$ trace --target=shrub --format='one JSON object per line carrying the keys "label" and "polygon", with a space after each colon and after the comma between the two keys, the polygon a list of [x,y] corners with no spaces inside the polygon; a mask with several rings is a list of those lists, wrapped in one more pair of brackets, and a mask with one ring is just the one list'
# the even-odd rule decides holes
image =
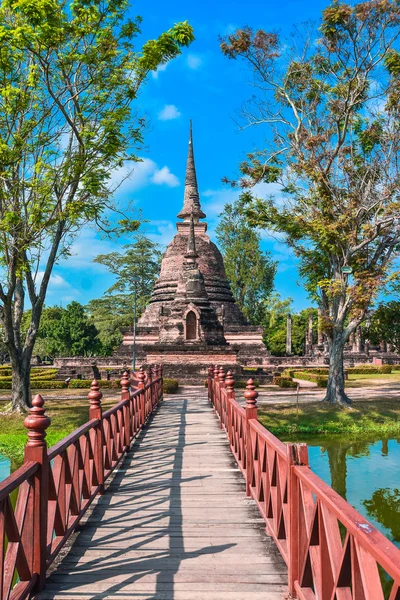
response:
{"label": "shrub", "polygon": [[378,374],[381,372],[379,367],[367,365],[363,365],[365,366],[358,366],[349,368],[348,371],[349,374]]}
{"label": "shrub", "polygon": [[163,392],[166,393],[176,393],[178,389],[179,385],[179,384],[178,380],[174,379],[164,379],[163,382]]}
{"label": "shrub", "polygon": [[391,374],[393,369],[392,365],[382,365],[380,368],[380,373],[385,374]]}
{"label": "shrub", "polygon": [[293,379],[286,378],[282,378],[281,376],[279,383],[278,382],[279,387],[284,388],[296,388],[297,390],[297,383],[292,380]]}
{"label": "shrub", "polygon": [[309,381],[316,383],[318,387],[327,387],[328,377],[322,375],[311,373],[308,371],[297,371],[295,372],[294,373],[294,378]]}
{"label": "shrub", "polygon": [[[234,382],[234,388],[237,389],[245,389],[247,386],[247,380],[239,380]],[[254,380],[253,383],[256,388],[260,386],[260,383],[256,380]]]}
{"label": "shrub", "polygon": [[12,387],[12,382],[11,380],[7,381],[8,380],[4,381],[0,380],[0,389],[11,389]]}
{"label": "shrub", "polygon": [[[91,387],[93,379],[70,379],[68,386],[69,388],[78,389],[88,389]],[[120,389],[120,382],[117,380],[98,380],[98,384],[100,388],[107,389]]]}
{"label": "shrub", "polygon": [[278,385],[278,387],[282,378],[280,375],[278,376],[273,376],[272,380],[272,384],[274,385]]}
{"label": "shrub", "polygon": [[41,389],[62,389],[67,387],[67,385],[64,381],[54,380],[36,379],[32,381],[31,380],[31,385],[32,389],[38,390]]}

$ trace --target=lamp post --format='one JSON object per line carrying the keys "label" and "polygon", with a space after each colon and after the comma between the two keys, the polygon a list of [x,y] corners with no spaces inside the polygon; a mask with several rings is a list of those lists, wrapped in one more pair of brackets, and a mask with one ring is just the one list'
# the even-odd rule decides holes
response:
{"label": "lamp post", "polygon": [[136,368],[136,312],[137,290],[137,284],[139,281],[139,277],[135,276],[132,279],[132,280],[134,284],[134,310],[133,331],[133,349],[132,364],[133,372],[135,372]]}

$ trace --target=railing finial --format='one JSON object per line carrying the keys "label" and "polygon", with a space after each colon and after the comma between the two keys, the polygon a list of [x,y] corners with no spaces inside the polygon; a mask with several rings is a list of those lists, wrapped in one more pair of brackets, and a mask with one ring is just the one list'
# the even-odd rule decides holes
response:
{"label": "railing finial", "polygon": [[121,379],[121,383],[120,381],[121,386],[121,390],[122,394],[129,392],[129,388],[130,384],[129,375],[127,371],[125,370]]}
{"label": "railing finial", "polygon": [[24,425],[28,430],[28,438],[27,447],[44,447],[46,444],[45,439],[46,435],[46,431],[51,422],[49,417],[45,414],[44,401],[41,395],[36,395],[32,401],[32,406],[29,410],[29,414],[24,421]]}
{"label": "railing finial", "polygon": [[219,367],[218,376],[219,382],[223,387],[223,385],[225,381],[225,372],[223,367],[221,366]]}
{"label": "railing finial", "polygon": [[146,376],[143,366],[141,366],[138,373],[137,377],[139,384],[142,384],[141,387],[144,387],[144,384]]}
{"label": "railing finial", "polygon": [[90,409],[96,409],[100,408],[101,404],[101,400],[103,396],[99,386],[98,382],[95,378],[91,385],[90,392],[88,393],[88,397],[90,404]]}
{"label": "railing finial", "polygon": [[213,373],[214,375],[214,379],[218,379],[219,370],[218,365],[215,365],[214,368]]}
{"label": "railing finial", "polygon": [[230,369],[227,373],[225,380],[225,386],[228,392],[233,392],[234,390],[234,381],[233,376],[231,371]]}
{"label": "railing finial", "polygon": [[247,383],[246,390],[244,393],[244,396],[246,400],[246,408],[256,408],[257,404],[258,392],[256,391],[254,383],[252,379],[250,378]]}

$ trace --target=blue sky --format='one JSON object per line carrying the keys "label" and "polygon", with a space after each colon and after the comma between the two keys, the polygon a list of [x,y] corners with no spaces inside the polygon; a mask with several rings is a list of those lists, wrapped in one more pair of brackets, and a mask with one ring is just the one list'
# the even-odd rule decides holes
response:
{"label": "blue sky", "polygon": [[[148,221],[146,230],[154,240],[165,246],[172,238],[175,232],[176,216],[182,205],[189,122],[193,118],[195,158],[202,206],[207,215],[210,234],[213,238],[218,215],[226,202],[232,202],[238,193],[221,183],[222,176],[235,177],[238,164],[254,146],[259,133],[251,130],[241,131],[238,125],[238,113],[242,104],[251,94],[251,87],[247,84],[248,74],[240,63],[226,60],[220,52],[218,36],[231,32],[244,25],[289,33],[293,24],[318,19],[327,1],[314,0],[307,3],[297,0],[278,2],[226,0],[194,2],[152,0],[151,4],[137,1],[131,7],[132,16],[139,14],[143,17],[142,40],[154,38],[178,21],[188,20],[194,28],[196,40],[181,56],[151,76],[138,101],[138,109],[146,114],[149,124],[145,151],[140,154],[143,160],[118,190],[118,201],[123,206],[130,198]],[[98,254],[120,249],[125,239],[114,242],[104,240],[90,227],[83,230],[72,247],[72,256],[58,265],[54,271],[47,298],[47,306],[76,300],[84,304],[92,298],[100,297],[113,281],[103,266],[93,263],[93,258]],[[283,298],[289,296],[294,297],[294,309],[299,310],[310,304],[300,282],[292,255],[284,244],[265,235],[262,243],[265,249],[271,250],[279,263],[275,286]],[[117,182],[122,177],[122,173],[114,173],[112,179]]]}

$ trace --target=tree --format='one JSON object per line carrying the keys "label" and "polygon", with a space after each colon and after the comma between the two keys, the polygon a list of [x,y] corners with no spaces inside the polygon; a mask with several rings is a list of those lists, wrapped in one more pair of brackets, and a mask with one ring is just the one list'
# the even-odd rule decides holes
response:
{"label": "tree", "polygon": [[[41,321],[34,349],[36,353],[40,355],[61,356],[91,356],[99,352],[101,348],[101,344],[98,335],[98,331],[93,322],[88,316],[84,306],[74,300],[64,308],[60,306],[48,307],[43,309]],[[23,318],[22,330],[28,327],[31,319],[30,311],[26,311]]]}
{"label": "tree", "polygon": [[[21,3],[5,0],[0,8],[0,266],[2,270],[0,286],[0,317],[13,370],[12,409],[25,410],[30,403],[29,377],[31,356],[37,335],[49,281],[56,259],[67,254],[72,239],[86,223],[95,223],[110,232],[111,227],[104,217],[105,209],[114,209],[112,175],[127,160],[138,161],[137,152],[143,141],[144,120],[133,109],[133,103],[150,72],[180,54],[182,47],[189,45],[194,38],[189,23],[179,23],[155,40],[149,40],[141,47],[135,47],[135,40],[140,34],[140,16],[133,21],[126,19],[127,0],[106,0],[102,3],[92,0],[33,0]],[[32,307],[31,320],[26,336],[21,337],[21,323],[27,293]],[[123,217],[118,225],[119,232],[137,229],[138,223]]]}
{"label": "tree", "polygon": [[398,353],[400,350],[400,301],[393,300],[386,303],[380,304],[374,312],[371,319],[371,323],[368,330],[368,337],[371,343],[379,345],[383,340],[395,348]]}
{"label": "tree", "polygon": [[231,285],[232,291],[238,305],[250,323],[258,325],[263,324],[265,317],[265,303],[272,292],[277,265],[272,259],[270,253],[262,251],[260,247],[260,234],[248,225],[242,218],[241,209],[245,200],[245,193],[241,198],[232,204],[226,204],[222,213],[216,229],[216,235],[223,255],[227,277]]}
{"label": "tree", "polygon": [[329,345],[330,365],[326,401],[346,406],[351,402],[344,390],[343,353],[345,342],[364,319],[370,303],[387,282],[391,267],[400,247],[399,195],[400,63],[399,43],[400,6],[397,1],[374,0],[353,5],[333,1],[323,12],[319,31],[313,25],[295,33],[293,41],[281,40],[276,33],[241,28],[221,41],[222,52],[230,59],[242,59],[251,70],[255,93],[244,112],[247,125],[265,128],[265,144],[252,152],[240,166],[242,176],[238,183],[246,188],[260,182],[272,182],[281,187],[283,198],[253,199],[245,212],[251,225],[281,232],[299,260],[299,270],[307,289],[322,311],[322,321]]}
{"label": "tree", "polygon": [[106,292],[103,298],[90,301],[88,307],[94,322],[99,331],[99,338],[102,344],[102,354],[110,354],[122,340],[120,328],[126,326],[131,326],[133,322],[134,293],[136,288],[137,317],[141,314],[149,301],[156,279],[159,273],[162,254],[157,245],[143,234],[136,234],[134,243],[126,245],[123,253],[114,252],[104,255],[100,255],[95,258],[95,262],[102,264],[116,277],[116,281]]}
{"label": "tree", "polygon": [[[274,294],[267,303],[266,310],[264,342],[271,353],[276,356],[284,356],[286,352],[287,318],[288,313],[292,315],[292,352],[296,355],[304,355],[309,319],[309,315],[312,313],[315,325],[317,318],[317,309],[311,308],[307,308],[295,314],[292,309],[292,298],[281,300],[278,294]],[[314,326],[314,342],[316,341],[317,333]]]}

